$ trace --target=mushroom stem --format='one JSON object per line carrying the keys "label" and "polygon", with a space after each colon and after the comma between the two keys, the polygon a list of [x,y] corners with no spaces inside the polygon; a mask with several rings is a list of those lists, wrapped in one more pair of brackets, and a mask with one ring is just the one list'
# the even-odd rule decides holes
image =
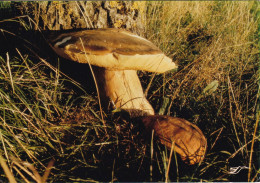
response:
{"label": "mushroom stem", "polygon": [[135,70],[109,70],[104,68],[98,67],[93,67],[93,69],[98,85],[103,104],[109,108],[120,108],[127,111],[130,115],[132,117],[150,115],[154,115],[154,110],[151,105],[147,100],[144,95],[142,87],[139,79]]}

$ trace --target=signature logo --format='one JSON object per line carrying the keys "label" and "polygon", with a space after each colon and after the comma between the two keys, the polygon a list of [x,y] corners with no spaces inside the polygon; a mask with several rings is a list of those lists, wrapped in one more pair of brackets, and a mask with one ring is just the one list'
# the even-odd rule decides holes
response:
{"label": "signature logo", "polygon": [[231,167],[228,173],[229,174],[237,174],[243,169],[249,169],[249,167],[245,166],[239,166],[237,167]]}

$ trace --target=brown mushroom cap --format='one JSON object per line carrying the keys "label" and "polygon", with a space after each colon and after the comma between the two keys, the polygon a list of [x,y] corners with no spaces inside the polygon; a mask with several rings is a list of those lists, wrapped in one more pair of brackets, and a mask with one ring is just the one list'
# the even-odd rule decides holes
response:
{"label": "brown mushroom cap", "polygon": [[174,150],[178,153],[185,162],[192,165],[201,162],[204,158],[206,152],[207,142],[205,137],[199,128],[193,124],[183,119],[174,117],[166,116],[155,115],[153,116],[147,116],[140,118],[148,130],[154,130],[155,136],[157,136],[161,143],[165,145],[169,149],[171,149],[173,143]]}
{"label": "brown mushroom cap", "polygon": [[54,39],[50,40],[51,45],[57,54],[65,58],[82,63],[89,63],[97,66],[115,70],[142,70],[146,71],[162,73],[177,68],[176,64],[168,57],[164,55],[160,49],[156,47],[153,43],[137,35],[127,31],[118,29],[106,29],[86,30],[75,32],[61,34]]}

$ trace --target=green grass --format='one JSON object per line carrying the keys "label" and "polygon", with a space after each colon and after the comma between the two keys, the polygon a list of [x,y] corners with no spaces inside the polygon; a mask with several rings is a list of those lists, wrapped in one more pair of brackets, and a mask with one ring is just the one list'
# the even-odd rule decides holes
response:
{"label": "green grass", "polygon": [[[84,87],[61,72],[62,62],[55,67],[48,63],[58,61],[57,57],[52,57],[43,53],[43,57],[39,57],[27,49],[9,48],[8,53],[1,51],[0,64],[0,152],[17,181],[38,180],[37,171],[42,177],[49,162],[54,159],[54,166],[48,178],[49,182],[72,181],[240,181],[256,181],[259,176],[260,171],[258,163],[259,149],[259,134],[257,130],[259,118],[256,114],[259,107],[259,24],[259,2],[187,2],[172,2],[146,2],[146,37],[157,45],[179,65],[179,71],[153,77],[151,73],[139,72],[142,84],[147,93],[147,97],[158,113],[185,118],[200,127],[208,140],[208,147],[206,159],[199,165],[191,166],[186,165],[173,153],[170,161],[171,153],[162,146],[154,141],[143,132],[143,126],[134,121],[123,119],[116,115],[110,114],[105,114],[105,126],[101,118],[96,93],[84,91]],[[247,166],[250,170],[243,170],[237,175],[228,174],[230,167]],[[0,169],[0,177],[6,180],[6,173]],[[152,86],[147,85],[152,79]],[[23,19],[22,25],[28,20]],[[3,32],[6,27],[0,27]]]}

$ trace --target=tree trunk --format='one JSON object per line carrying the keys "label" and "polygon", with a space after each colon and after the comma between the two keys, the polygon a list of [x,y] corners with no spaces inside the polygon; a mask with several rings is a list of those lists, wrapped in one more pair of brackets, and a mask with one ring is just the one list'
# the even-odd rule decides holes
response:
{"label": "tree trunk", "polygon": [[133,32],[137,33],[139,35],[143,35],[144,30],[144,26],[145,14],[144,12],[145,2],[136,2],[132,1],[128,2],[120,1],[119,2],[113,1],[71,1],[67,2],[59,1],[54,1],[50,2],[45,1],[41,2],[13,2],[13,6],[19,15],[27,15],[35,22],[34,27],[35,31],[39,28],[42,30],[58,30],[81,29],[106,28],[124,28]]}

